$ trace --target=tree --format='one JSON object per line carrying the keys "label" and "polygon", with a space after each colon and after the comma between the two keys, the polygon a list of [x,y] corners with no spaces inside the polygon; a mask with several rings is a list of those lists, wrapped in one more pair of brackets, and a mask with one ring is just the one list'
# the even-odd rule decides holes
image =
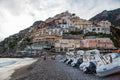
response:
{"label": "tree", "polygon": [[32,38],[30,37],[24,37],[18,45],[18,48],[21,50],[23,50],[27,45],[30,46],[31,49],[31,46],[32,42],[31,44]]}
{"label": "tree", "polygon": [[13,49],[15,47],[16,43],[14,40],[12,43],[11,41],[8,45],[9,48]]}

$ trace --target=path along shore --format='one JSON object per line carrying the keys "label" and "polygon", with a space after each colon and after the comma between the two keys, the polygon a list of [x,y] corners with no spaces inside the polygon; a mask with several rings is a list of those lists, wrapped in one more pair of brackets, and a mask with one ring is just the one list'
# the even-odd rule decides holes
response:
{"label": "path along shore", "polygon": [[15,73],[10,77],[12,77],[11,80],[120,80],[120,73],[105,77],[101,78],[98,77],[92,74],[85,74],[81,71],[78,69],[77,69],[65,64],[66,63],[60,63],[58,59],[54,60],[53,60],[49,58],[48,58],[45,60],[44,60],[40,58],[41,59],[37,59],[39,60],[31,65],[23,67],[15,71]]}

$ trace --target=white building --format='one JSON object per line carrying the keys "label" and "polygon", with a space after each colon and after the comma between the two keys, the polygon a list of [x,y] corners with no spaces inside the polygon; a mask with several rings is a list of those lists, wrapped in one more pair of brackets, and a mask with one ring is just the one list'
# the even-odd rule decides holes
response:
{"label": "white building", "polygon": [[106,20],[107,21],[100,21],[97,25],[106,27],[110,27],[111,25],[111,23],[110,22]]}
{"label": "white building", "polygon": [[98,26],[95,26],[87,27],[83,29],[84,33],[84,34],[89,32],[102,33],[106,34],[110,34],[110,29],[111,23],[107,21],[101,21],[96,25]]}
{"label": "white building", "polygon": [[48,31],[49,35],[55,35],[62,36],[63,34],[63,30],[60,28],[55,28],[53,29],[49,29],[49,33]]}

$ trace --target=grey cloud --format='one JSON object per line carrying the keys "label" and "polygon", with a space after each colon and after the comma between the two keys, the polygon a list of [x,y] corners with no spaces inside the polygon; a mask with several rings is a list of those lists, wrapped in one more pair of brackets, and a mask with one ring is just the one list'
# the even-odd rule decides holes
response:
{"label": "grey cloud", "polygon": [[0,0],[0,8],[2,8],[9,12],[13,15],[20,15],[23,11],[24,13],[24,11],[26,7],[26,0]]}
{"label": "grey cloud", "polygon": [[58,2],[57,4],[57,0],[55,3],[55,0],[35,0],[37,1],[33,0],[30,0],[29,4],[33,7],[35,7],[33,8],[41,11],[45,10],[43,11],[55,8],[59,6],[60,6]]}
{"label": "grey cloud", "polygon": [[[55,0],[0,0],[0,8],[5,8],[3,9],[10,11],[8,12],[12,12],[10,13],[14,15],[19,15],[24,13],[26,10],[31,16],[35,16],[34,10],[38,11],[38,12],[50,10],[59,8],[64,5],[69,4],[69,6],[64,6],[65,8],[70,10],[73,11],[74,11],[75,8],[77,10],[75,11],[79,11],[81,10],[82,12],[86,12],[88,10],[95,10],[93,9],[100,7],[98,6],[102,6],[102,3],[107,2],[114,3],[118,2],[116,3],[119,4],[120,0],[110,0],[106,1],[102,0],[63,0],[66,1],[66,4],[59,4],[59,2]],[[32,10],[27,9],[29,8],[32,8]]]}

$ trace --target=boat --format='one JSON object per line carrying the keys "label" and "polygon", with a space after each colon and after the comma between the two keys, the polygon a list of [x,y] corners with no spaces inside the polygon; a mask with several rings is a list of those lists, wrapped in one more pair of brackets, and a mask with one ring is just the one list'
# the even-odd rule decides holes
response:
{"label": "boat", "polygon": [[71,52],[67,52],[66,55],[67,59],[68,59],[65,63],[67,64],[71,64],[73,62],[74,56],[74,51],[69,51]]}
{"label": "boat", "polygon": [[[96,71],[96,75],[100,77],[104,77],[112,74],[119,73],[120,71],[120,57],[115,53],[110,53],[112,54],[107,54],[107,58],[109,59],[106,59],[106,61],[107,63],[97,67]],[[106,56],[106,55],[105,54],[105,56]]]}
{"label": "boat", "polygon": [[[83,71],[85,73],[92,73],[100,77],[102,77],[106,76],[120,72],[120,58],[118,54],[116,53],[110,53],[105,55],[101,55],[99,51],[100,50],[90,50],[85,53],[87,54],[93,54],[94,59],[90,59],[90,56],[88,55],[85,57],[87,58],[85,62],[84,60],[83,62],[80,66],[80,67]],[[83,58],[85,58],[84,56]]]}
{"label": "boat", "polygon": [[96,74],[96,75],[100,77],[104,77],[112,74],[120,72],[120,65],[117,63],[113,63],[109,64],[103,65],[98,68],[97,67]]}
{"label": "boat", "polygon": [[60,61],[66,63],[68,61],[69,57],[69,53],[67,51],[66,53],[66,57],[62,60]]}
{"label": "boat", "polygon": [[85,73],[96,73],[96,71],[97,61],[99,60],[95,59],[95,54],[99,52],[99,50],[95,50],[97,49],[93,50],[89,50],[84,53],[83,58],[83,63],[79,66],[80,70],[81,70]]}
{"label": "boat", "polygon": [[58,62],[60,62],[67,63],[70,59],[70,53],[68,52],[66,52],[66,54],[65,58],[64,58]]}
{"label": "boat", "polygon": [[72,64],[71,62],[71,66],[75,67],[79,67],[79,66],[83,61],[82,57],[83,58],[84,51],[83,50],[79,50],[75,53],[73,54],[75,54]]}

